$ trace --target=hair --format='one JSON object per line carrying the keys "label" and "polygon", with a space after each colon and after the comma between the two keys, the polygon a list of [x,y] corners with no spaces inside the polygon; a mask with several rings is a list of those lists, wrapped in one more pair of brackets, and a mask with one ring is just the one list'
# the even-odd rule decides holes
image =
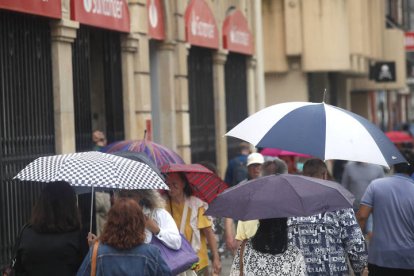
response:
{"label": "hair", "polygon": [[314,158],[316,159],[310,159],[305,162],[303,168],[303,175],[311,177],[322,178],[328,171],[326,164],[320,159]]}
{"label": "hair", "polygon": [[250,144],[246,142],[240,142],[238,145],[239,152],[241,153],[247,151],[250,153],[251,153],[251,151]]}
{"label": "hair", "polygon": [[409,151],[402,151],[401,154],[406,158],[407,162],[402,163],[394,164],[394,172],[397,173],[407,174],[410,175],[414,173],[414,154]]}
{"label": "hair", "polygon": [[80,213],[77,204],[75,192],[68,182],[61,181],[48,183],[44,188],[32,211],[30,223],[34,230],[41,233],[60,233],[76,231],[81,229]]}
{"label": "hair", "polygon": [[278,158],[274,158],[274,159],[266,161],[262,164],[263,177],[264,176],[276,174],[284,174],[288,172],[288,170],[286,162]]}
{"label": "hair", "polygon": [[116,200],[108,213],[108,217],[101,236],[100,241],[105,244],[109,245],[118,249],[129,249],[137,246],[143,243],[145,239],[145,219],[141,208],[135,200],[121,197]]}
{"label": "hair", "polygon": [[255,235],[252,239],[252,245],[254,249],[262,253],[272,254],[274,255],[278,254],[283,253],[287,250],[288,243],[287,218],[272,218],[270,219],[263,219],[259,220],[259,226],[257,231]]}
{"label": "hair", "polygon": [[117,193],[119,197],[131,198],[135,199],[137,196],[140,197],[140,202],[138,202],[140,205],[145,207],[151,210],[153,210],[157,208],[164,208],[165,206],[165,200],[164,200],[159,192],[155,190],[151,189],[142,189],[138,190],[121,190]]}
{"label": "hair", "polygon": [[189,196],[193,195],[193,192],[191,188],[187,178],[184,172],[178,172],[178,173],[180,177],[184,183],[184,190],[183,188],[184,193],[187,197],[191,197]]}

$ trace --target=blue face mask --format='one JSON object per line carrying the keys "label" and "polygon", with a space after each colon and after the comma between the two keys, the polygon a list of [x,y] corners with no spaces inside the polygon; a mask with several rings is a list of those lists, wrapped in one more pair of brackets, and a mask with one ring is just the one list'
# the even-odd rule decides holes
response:
{"label": "blue face mask", "polygon": [[300,172],[304,171],[303,170],[304,163],[301,162],[297,162],[296,165],[296,169]]}

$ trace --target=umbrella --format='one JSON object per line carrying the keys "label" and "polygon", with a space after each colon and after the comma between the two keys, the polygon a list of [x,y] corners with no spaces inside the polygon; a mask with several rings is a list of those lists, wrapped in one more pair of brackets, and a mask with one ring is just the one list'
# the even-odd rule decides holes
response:
{"label": "umbrella", "polygon": [[312,157],[310,155],[293,152],[279,149],[271,148],[264,148],[260,153],[265,156],[270,156],[277,157],[282,156],[286,156],[303,157],[308,158]]}
{"label": "umbrella", "polygon": [[354,198],[352,194],[336,182],[298,175],[280,174],[282,175],[272,175],[259,178],[240,184],[228,189],[222,193],[210,204],[208,209],[204,214],[216,217],[227,217],[239,220],[247,220],[285,217],[308,216],[329,211],[333,211],[345,208],[351,208]]}
{"label": "umbrella", "polygon": [[121,152],[115,152],[111,154],[125,158],[143,163],[147,165],[152,169],[164,180],[164,177],[160,171],[151,160],[147,157],[145,153],[141,152],[119,151]]}
{"label": "umbrella", "polygon": [[40,157],[30,163],[21,171],[14,178],[21,180],[42,182],[65,181],[69,183],[73,186],[88,187],[95,187],[117,189],[168,189],[168,187],[155,171],[151,169],[148,165],[110,154],[93,151],[91,152],[85,152],[59,155]]}
{"label": "umbrella", "polygon": [[115,142],[105,147],[102,151],[107,153],[111,153],[123,151],[139,152],[143,152],[157,167],[161,167],[163,165],[172,163],[183,164],[185,163],[178,154],[164,146],[148,140],[144,139],[142,140],[127,140]]}
{"label": "umbrella", "polygon": [[174,173],[181,172],[185,174],[188,181],[192,190],[194,195],[206,202],[209,203],[219,194],[228,188],[227,184],[222,180],[214,173],[205,167],[199,164],[169,164],[161,167],[161,171],[166,174],[170,173]]}
{"label": "umbrella", "polygon": [[412,143],[413,141],[413,137],[408,133],[404,131],[390,131],[385,133],[385,135],[394,143]]}
{"label": "umbrella", "polygon": [[323,103],[295,102],[290,102],[270,106],[250,116],[240,123],[226,134],[249,142],[258,147],[265,147],[276,148],[318,157],[324,160],[334,159],[358,161],[382,165],[389,169],[389,165],[406,162],[403,156],[394,145],[379,128],[364,118],[347,110]]}
{"label": "umbrella", "polygon": [[[50,182],[57,181],[65,181],[76,187],[91,187],[92,194],[95,187],[106,189],[169,189],[160,176],[146,164],[134,161],[121,157],[95,151],[90,152],[85,152],[59,155],[40,157],[31,162],[13,178],[25,181]],[[92,226],[93,196],[91,204],[90,228]]]}

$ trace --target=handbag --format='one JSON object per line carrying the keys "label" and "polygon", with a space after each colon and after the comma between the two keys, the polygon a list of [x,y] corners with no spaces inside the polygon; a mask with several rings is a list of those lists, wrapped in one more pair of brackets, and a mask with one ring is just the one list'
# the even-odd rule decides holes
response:
{"label": "handbag", "polygon": [[154,234],[150,243],[151,244],[159,248],[163,259],[171,270],[173,275],[176,275],[189,269],[200,260],[190,244],[182,234],[180,234],[181,238],[181,245],[180,249],[176,250],[168,248],[166,245],[164,245]]}
{"label": "handbag", "polygon": [[28,227],[28,224],[25,224],[20,231],[17,238],[13,248],[12,255],[9,265],[3,268],[2,275],[3,276],[14,276],[15,274],[15,267],[17,259],[17,252],[20,245],[21,237],[24,230],[24,229]]}

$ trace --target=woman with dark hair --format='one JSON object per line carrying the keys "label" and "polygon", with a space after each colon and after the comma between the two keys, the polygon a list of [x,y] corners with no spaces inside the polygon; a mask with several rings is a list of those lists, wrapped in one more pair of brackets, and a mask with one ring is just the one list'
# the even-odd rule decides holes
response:
{"label": "woman with dark hair", "polygon": [[[99,242],[96,258],[96,275],[156,275],[171,275],[171,271],[161,256],[158,248],[144,243],[145,237],[145,217],[139,205],[135,200],[127,198],[119,198],[109,211],[107,220],[102,234],[96,242]],[[80,268],[77,275],[91,275],[91,269],[93,247],[91,247]]]}
{"label": "woman with dark hair", "polygon": [[166,182],[170,189],[168,192],[167,205],[167,209],[171,214],[180,231],[191,244],[194,250],[198,254],[199,260],[199,265],[195,272],[199,275],[204,275],[204,273],[208,268],[207,240],[213,259],[213,273],[219,274],[221,270],[221,263],[219,253],[218,255],[217,242],[212,227],[212,220],[208,217],[203,215],[208,206],[207,203],[192,195],[192,190],[184,173],[167,173]]}
{"label": "woman with dark hair", "polygon": [[75,193],[72,187],[66,182],[61,181],[48,183],[43,190],[40,197],[32,210],[30,221],[23,229],[17,251],[17,259],[15,267],[17,275],[75,275],[82,261],[82,247],[86,248],[86,243],[85,239],[81,237],[80,215],[77,206]]}
{"label": "woman with dark hair", "polygon": [[306,275],[306,268],[303,256],[298,248],[288,244],[288,233],[287,218],[274,218],[270,219],[263,219],[259,220],[259,226],[255,235],[250,239],[243,242],[237,253],[232,265],[230,275],[233,276],[240,275],[240,256],[242,253],[242,259],[243,275],[293,275],[297,276],[302,275]]}

